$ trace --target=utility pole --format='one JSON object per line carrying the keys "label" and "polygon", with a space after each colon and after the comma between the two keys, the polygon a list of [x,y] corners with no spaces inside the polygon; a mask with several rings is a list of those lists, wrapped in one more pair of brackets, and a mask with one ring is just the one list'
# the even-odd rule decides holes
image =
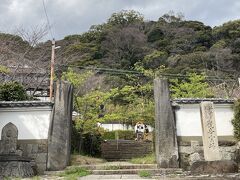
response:
{"label": "utility pole", "polygon": [[52,48],[51,61],[51,65],[50,80],[50,95],[49,98],[50,96],[50,101],[52,101],[53,93],[53,85],[54,71],[54,65],[55,51],[55,39],[53,39],[52,42]]}

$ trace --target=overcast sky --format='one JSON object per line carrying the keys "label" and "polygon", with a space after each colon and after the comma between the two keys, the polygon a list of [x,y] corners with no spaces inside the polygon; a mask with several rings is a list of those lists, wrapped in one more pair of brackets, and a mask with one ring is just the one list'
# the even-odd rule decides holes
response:
{"label": "overcast sky", "polygon": [[[107,21],[106,20],[110,17],[112,13],[125,9],[133,9],[143,14],[146,20],[156,20],[164,14],[172,10],[175,12],[182,12],[187,20],[196,20],[201,21],[210,26],[216,26],[231,20],[240,19],[240,0],[44,0],[45,2],[50,22],[53,28],[53,34],[57,40],[71,34],[78,34],[87,31],[92,24],[100,24]],[[8,32],[13,33],[15,29],[20,27],[26,29],[38,26],[43,26],[46,22],[42,0],[0,0],[0,32]],[[50,39],[50,35],[46,38]]]}

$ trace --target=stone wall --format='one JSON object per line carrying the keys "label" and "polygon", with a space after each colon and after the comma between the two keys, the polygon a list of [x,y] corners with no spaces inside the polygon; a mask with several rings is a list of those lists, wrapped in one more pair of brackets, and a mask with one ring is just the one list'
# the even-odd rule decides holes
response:
{"label": "stone wall", "polygon": [[[181,141],[183,142],[179,142],[179,151],[180,163],[180,167],[186,170],[189,170],[190,167],[194,162],[204,160],[203,148],[202,143],[201,141],[197,141],[185,142]],[[219,141],[219,144],[220,156],[222,160],[233,160],[237,162],[239,161],[239,145],[237,144],[233,141]]]}
{"label": "stone wall", "polygon": [[107,160],[114,161],[122,160],[126,160],[137,157],[141,157],[145,155],[149,154],[153,152],[153,143],[151,142],[139,142],[132,140],[109,140],[105,142],[104,141],[101,145],[102,157],[103,158]]}
{"label": "stone wall", "polygon": [[32,158],[35,162],[36,166],[35,165],[35,169],[38,174],[42,174],[46,169],[47,161],[47,140],[18,140],[17,149],[19,149],[21,150],[23,154],[22,155],[26,157]]}
{"label": "stone wall", "polygon": [[[35,173],[40,174],[44,174],[42,173],[46,170],[47,160],[47,140],[18,140],[17,143],[17,149],[20,150],[23,157],[27,157],[33,159],[31,160],[35,161],[34,166]],[[0,142],[1,144],[1,139]]]}

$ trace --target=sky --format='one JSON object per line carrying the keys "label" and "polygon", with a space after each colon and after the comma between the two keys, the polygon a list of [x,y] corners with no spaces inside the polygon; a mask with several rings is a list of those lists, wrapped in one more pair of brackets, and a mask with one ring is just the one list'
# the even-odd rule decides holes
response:
{"label": "sky", "polygon": [[[100,24],[106,22],[112,13],[132,9],[137,11],[144,15],[145,20],[156,20],[164,14],[173,11],[177,13],[182,12],[184,15],[186,20],[195,20],[200,21],[207,25],[214,27],[223,24],[223,23],[231,20],[240,19],[240,0],[44,0],[46,7],[47,13],[52,29],[53,36],[57,39],[61,39],[68,35],[75,34],[80,34],[87,31],[90,27],[92,25]],[[33,28],[42,28],[47,22],[43,6],[43,0],[0,0],[0,32],[15,33],[17,29],[24,29],[29,30]],[[49,33],[46,38],[51,39],[51,33]]]}

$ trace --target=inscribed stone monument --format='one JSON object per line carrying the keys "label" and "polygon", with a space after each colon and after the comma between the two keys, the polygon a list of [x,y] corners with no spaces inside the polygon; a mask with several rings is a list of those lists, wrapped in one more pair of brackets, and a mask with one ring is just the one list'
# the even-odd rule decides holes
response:
{"label": "inscribed stone monument", "polygon": [[202,134],[204,153],[204,157],[206,161],[213,161],[220,160],[220,154],[219,150],[217,133],[216,129],[215,116],[214,107],[212,102],[202,102],[200,105],[201,118],[202,130]]}

